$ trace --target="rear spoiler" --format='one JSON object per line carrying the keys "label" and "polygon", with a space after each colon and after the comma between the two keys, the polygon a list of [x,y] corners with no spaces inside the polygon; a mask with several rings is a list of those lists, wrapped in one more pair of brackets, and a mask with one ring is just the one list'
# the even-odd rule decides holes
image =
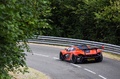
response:
{"label": "rear spoiler", "polygon": [[[100,46],[96,46],[86,45],[87,46],[83,46],[77,47],[82,50],[86,50],[99,49],[104,49],[104,45]],[[77,46],[77,45],[76,44],[76,46]]]}
{"label": "rear spoiler", "polygon": [[103,44],[102,46],[97,47],[93,47],[89,48],[92,50],[93,49],[104,49],[104,48]]}

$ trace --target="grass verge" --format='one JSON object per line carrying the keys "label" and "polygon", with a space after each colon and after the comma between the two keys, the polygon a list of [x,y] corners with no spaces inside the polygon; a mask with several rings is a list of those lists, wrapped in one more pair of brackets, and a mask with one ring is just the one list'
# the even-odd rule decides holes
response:
{"label": "grass verge", "polygon": [[108,58],[120,61],[120,55],[111,53],[103,52],[103,56],[107,58]]}
{"label": "grass verge", "polygon": [[19,74],[15,73],[17,74],[11,73],[9,74],[12,75],[14,77],[11,79],[49,79],[51,78],[41,72],[31,68],[28,69],[29,72],[24,74],[20,73]]}

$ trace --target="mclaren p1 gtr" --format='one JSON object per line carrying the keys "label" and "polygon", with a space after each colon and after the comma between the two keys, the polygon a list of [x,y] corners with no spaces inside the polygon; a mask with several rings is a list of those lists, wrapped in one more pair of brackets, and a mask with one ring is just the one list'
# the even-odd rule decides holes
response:
{"label": "mclaren p1 gtr", "polygon": [[102,50],[103,52],[104,46],[98,47],[93,47],[89,45],[75,45],[73,46],[69,46],[71,47],[65,48],[65,49],[60,51],[59,56],[60,60],[64,61],[64,60],[68,61],[72,61],[71,62],[76,64],[77,63],[83,63],[85,61],[94,61],[101,62],[103,59]]}

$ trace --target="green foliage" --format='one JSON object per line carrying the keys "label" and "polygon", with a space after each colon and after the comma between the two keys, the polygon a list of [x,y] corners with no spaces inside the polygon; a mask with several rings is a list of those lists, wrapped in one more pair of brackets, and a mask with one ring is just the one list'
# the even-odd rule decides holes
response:
{"label": "green foliage", "polygon": [[102,10],[94,14],[97,16],[95,17],[97,21],[97,27],[96,27],[98,30],[97,34],[98,34],[102,37],[99,37],[99,40],[106,42],[107,42],[120,45],[120,40],[119,42],[120,38],[120,1],[116,0],[112,1],[113,0],[110,0],[110,5],[106,6],[105,6],[101,9]]}
{"label": "green foliage", "polygon": [[[9,79],[10,77],[8,74],[9,71],[14,71],[17,69],[18,71],[25,72],[18,68],[20,67],[27,67],[25,61],[25,54],[23,53],[24,49],[28,47],[26,42],[28,38],[31,38],[34,34],[41,35],[51,35],[56,36],[67,37],[90,40],[99,41],[120,45],[120,1],[118,0],[0,0],[0,33],[0,78],[3,79]],[[20,40],[21,41],[23,42],[21,44]]]}
{"label": "green foliage", "polygon": [[[38,28],[48,28],[50,27],[48,23],[47,22],[44,17],[48,16],[50,11],[50,10],[47,4],[51,4],[46,0],[47,1],[35,0],[0,0],[0,79],[9,79],[11,78],[8,73],[8,72],[13,71],[11,72],[16,71],[25,72],[27,67],[26,63],[25,62],[25,54],[23,53],[25,48],[28,49],[27,43],[26,43],[28,38],[32,37],[37,31]],[[25,67],[25,69],[23,70],[20,69],[20,67]]]}
{"label": "green foliage", "polygon": [[52,30],[47,30],[47,33],[43,34],[46,35],[59,36],[64,37],[68,37],[82,39],[98,41],[105,42],[109,43],[116,44],[120,45],[120,41],[119,43],[120,37],[120,32],[119,34],[120,28],[120,10],[119,12],[120,6],[120,1],[118,0],[56,0],[49,0],[51,3],[51,11],[52,15],[49,17],[51,20],[51,22],[48,22],[51,24],[52,28]]}

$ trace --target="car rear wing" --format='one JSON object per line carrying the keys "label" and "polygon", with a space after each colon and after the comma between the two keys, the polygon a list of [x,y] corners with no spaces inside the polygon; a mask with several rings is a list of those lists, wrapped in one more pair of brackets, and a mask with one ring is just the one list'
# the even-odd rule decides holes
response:
{"label": "car rear wing", "polygon": [[104,49],[104,48],[103,44],[102,46],[97,47],[93,47],[89,48],[92,50],[93,49]]}
{"label": "car rear wing", "polygon": [[82,48],[82,50],[89,50],[98,49],[102,49],[103,51],[104,47],[103,45],[101,46],[97,47],[99,46],[95,47],[95,46],[87,48]]}
{"label": "car rear wing", "polygon": [[91,49],[92,50],[96,50],[97,52],[97,49],[101,49],[101,52],[104,48],[104,46],[99,46],[101,47],[91,47],[87,49],[81,49],[84,50],[85,53],[89,53]]}

